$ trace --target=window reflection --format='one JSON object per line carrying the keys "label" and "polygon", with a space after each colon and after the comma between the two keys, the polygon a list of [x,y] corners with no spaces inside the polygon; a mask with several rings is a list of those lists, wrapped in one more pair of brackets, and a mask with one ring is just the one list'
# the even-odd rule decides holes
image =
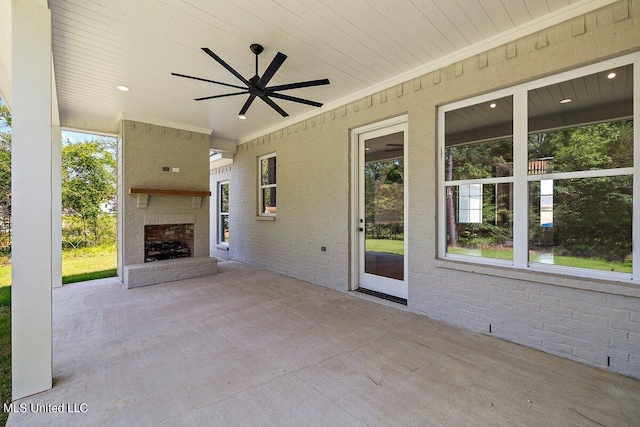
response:
{"label": "window reflection", "polygon": [[[528,141],[529,209],[529,261],[533,263],[551,264],[591,269],[631,273],[632,223],[632,175],[620,174],[619,169],[633,167],[634,146],[633,133],[633,70],[631,64],[611,72],[600,72],[529,91],[528,95],[529,129]],[[534,175],[546,175],[545,179],[536,180]],[[561,179],[549,179],[550,173]]]}
{"label": "window reflection", "polygon": [[551,223],[546,222],[543,201],[546,196],[542,193],[549,190],[544,181],[534,181],[529,183],[530,216],[529,229],[529,261],[535,263],[549,264],[609,271],[631,273],[632,227],[633,214],[632,199],[633,177],[628,175],[617,176],[558,180],[553,180],[553,219]]}
{"label": "window reflection", "polygon": [[[446,188],[447,200],[465,200],[465,195],[470,196],[475,193],[475,199],[479,204],[462,204],[448,203],[447,210],[447,253],[459,254],[509,260],[513,259],[513,232],[512,183],[505,184],[477,184],[450,186]],[[479,208],[472,213],[460,207],[471,206]]]}
{"label": "window reflection", "polygon": [[446,191],[447,253],[469,255],[500,259],[513,259],[512,204],[512,183],[494,182],[497,178],[509,178],[513,176],[513,97],[509,96],[447,112],[445,116],[445,171]]}

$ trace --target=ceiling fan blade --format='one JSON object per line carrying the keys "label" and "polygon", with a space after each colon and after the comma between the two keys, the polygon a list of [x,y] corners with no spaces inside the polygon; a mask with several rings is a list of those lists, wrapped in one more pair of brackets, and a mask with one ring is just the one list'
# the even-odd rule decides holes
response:
{"label": "ceiling fan blade", "polygon": [[287,58],[287,55],[280,52],[278,52],[258,82],[257,85],[260,89],[264,89],[273,76],[278,70]]}
{"label": "ceiling fan blade", "polygon": [[261,99],[275,110],[283,117],[287,117],[289,113],[287,113],[272,100],[266,95],[260,96],[260,100]]}
{"label": "ceiling fan blade", "polygon": [[[267,92],[273,92],[294,89],[315,86],[331,84],[328,79],[319,79],[321,80],[316,80],[301,82],[294,83],[282,85],[266,88]],[[269,95],[272,93],[268,93]]]}
{"label": "ceiling fan blade", "polygon": [[239,115],[243,115],[245,114],[256,97],[255,95],[250,95],[245,103],[239,113]]}
{"label": "ceiling fan blade", "polygon": [[172,75],[185,78],[201,81],[217,84],[229,87],[231,87],[239,89],[246,89],[243,87],[222,82],[220,82],[211,80],[192,76],[175,73],[171,73]]}
{"label": "ceiling fan blade", "polygon": [[321,107],[323,104],[321,103],[305,99],[286,95],[277,93],[269,93],[269,96],[276,98],[294,102],[300,103],[317,107]]}
{"label": "ceiling fan blade", "polygon": [[193,99],[196,101],[200,101],[218,98],[228,97],[231,96],[240,95],[250,93],[248,92],[250,91],[246,90],[244,91],[225,94],[217,95],[206,97],[199,98]]}
{"label": "ceiling fan blade", "polygon": [[235,76],[246,85],[249,87],[251,86],[249,82],[241,75],[234,69],[218,56],[208,48],[202,48],[202,50],[210,56]]}

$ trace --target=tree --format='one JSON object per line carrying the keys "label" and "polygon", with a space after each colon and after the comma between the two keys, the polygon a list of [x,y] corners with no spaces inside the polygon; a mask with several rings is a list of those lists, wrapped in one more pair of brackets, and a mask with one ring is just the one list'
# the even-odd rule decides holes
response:
{"label": "tree", "polygon": [[[455,212],[454,189],[451,185],[446,187],[447,215],[447,223],[448,245],[452,247],[457,247],[456,213]],[[453,148],[447,148],[446,153],[446,180],[450,182],[453,178]]]}
{"label": "tree", "polygon": [[12,121],[10,112],[7,106],[0,101],[0,148],[5,148],[10,150],[11,144],[11,127]]}
{"label": "tree", "polygon": [[[100,224],[103,213],[100,208],[100,204],[113,199],[115,192],[115,176],[114,141],[104,138],[100,138],[95,140],[78,143],[65,142],[63,149],[63,177],[62,181],[63,193],[63,208],[66,213],[78,218],[81,224],[81,236],[84,244],[97,243],[100,239]],[[10,112],[7,106],[0,99],[0,251],[10,251],[11,239],[10,231],[11,227],[11,129],[12,120]]]}
{"label": "tree", "polygon": [[[500,184],[483,184],[483,190],[482,223],[458,223],[456,217],[456,209],[458,186],[446,186],[446,199],[447,245],[451,247],[462,246],[474,246],[488,243],[502,245],[511,239],[512,204],[508,188]],[[512,174],[513,162],[513,142],[511,138],[448,146],[445,151],[445,177],[447,181],[509,176]]]}
{"label": "tree", "polygon": [[[592,178],[570,179],[554,182],[554,214],[555,244],[562,248],[561,252],[571,255],[591,257],[603,257],[609,260],[623,260],[631,253],[633,204],[632,195],[632,177],[628,175]],[[553,162],[554,171],[579,171],[628,167],[633,165],[633,122],[623,121],[578,127],[558,132],[553,135],[555,150]]]}
{"label": "tree", "polygon": [[373,238],[380,238],[387,237],[394,238],[399,233],[403,233],[404,195],[404,164],[403,159],[394,159],[371,162],[365,164],[365,219],[367,227]]}
{"label": "tree", "polygon": [[0,251],[6,252],[10,250],[11,240],[11,144],[11,115],[7,106],[0,101]]}
{"label": "tree", "polygon": [[101,210],[100,204],[112,200],[115,194],[116,168],[116,162],[109,149],[108,142],[97,139],[96,140],[73,143],[66,142],[62,149],[62,199],[63,211],[67,214],[79,218],[81,225],[81,243],[85,245],[94,245],[100,242],[101,237],[100,226],[101,216],[108,215]]}

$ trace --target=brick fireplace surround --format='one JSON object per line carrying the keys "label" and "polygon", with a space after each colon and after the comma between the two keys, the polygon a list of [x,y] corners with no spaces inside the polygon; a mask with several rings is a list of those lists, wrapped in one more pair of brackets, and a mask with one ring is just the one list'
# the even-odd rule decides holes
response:
{"label": "brick fireplace surround", "polygon": [[[118,182],[118,276],[127,288],[138,287],[203,276],[217,273],[217,259],[209,256],[209,135],[127,120],[123,119],[118,154],[118,163],[120,174]],[[145,230],[157,230],[153,242],[165,241],[168,254],[148,258],[149,243],[145,244]],[[188,252],[188,257],[174,258],[177,251]],[[186,230],[178,232],[172,227],[187,224]],[[185,236],[188,243],[183,242]]]}

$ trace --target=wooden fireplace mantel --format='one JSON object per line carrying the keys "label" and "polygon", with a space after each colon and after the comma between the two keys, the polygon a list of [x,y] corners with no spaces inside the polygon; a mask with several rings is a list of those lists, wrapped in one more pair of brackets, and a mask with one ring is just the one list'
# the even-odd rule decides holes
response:
{"label": "wooden fireplace mantel", "polygon": [[211,196],[211,192],[207,190],[191,190],[169,189],[145,188],[132,188],[134,187],[128,189],[128,194],[138,196],[138,208],[146,208],[148,205],[148,199],[150,195],[157,195],[161,196],[166,195],[174,195],[192,197],[192,207],[197,209],[201,207],[203,197]]}
{"label": "wooden fireplace mantel", "polygon": [[129,194],[136,194],[159,195],[170,195],[195,196],[203,197],[206,196],[211,196],[211,191],[190,190],[168,189],[162,189],[140,188],[129,188]]}

